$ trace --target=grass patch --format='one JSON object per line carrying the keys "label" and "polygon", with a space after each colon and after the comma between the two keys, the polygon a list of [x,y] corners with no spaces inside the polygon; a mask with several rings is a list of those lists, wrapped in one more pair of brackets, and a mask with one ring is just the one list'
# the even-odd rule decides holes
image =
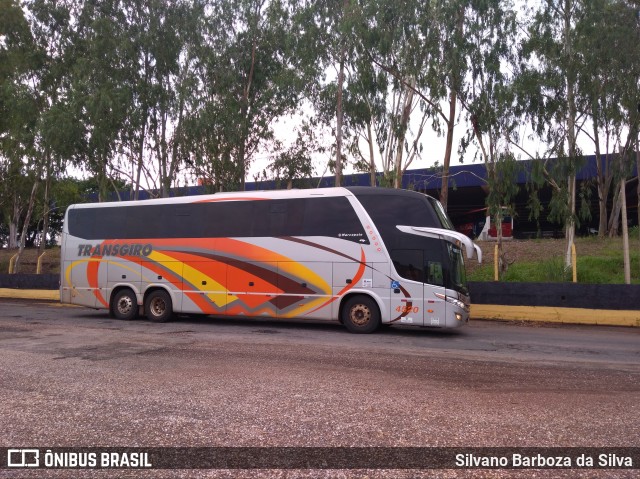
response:
{"label": "grass patch", "polygon": [[[562,282],[571,280],[571,271],[565,271],[562,259],[558,258],[552,258],[552,259],[540,262],[518,262],[511,265],[510,266],[501,281],[516,282]],[[493,281],[494,275],[493,264],[479,268],[469,275],[469,281]]]}
{"label": "grass patch", "polygon": [[[590,246],[589,254],[578,255],[577,262],[577,275],[579,283],[600,284],[624,284],[624,267],[621,243],[618,239],[611,239],[585,238],[580,240],[578,251]],[[572,282],[572,268],[565,269],[563,256],[552,256],[545,259],[530,261],[528,257],[524,256],[510,265],[502,280],[509,282]],[[493,260],[488,258],[486,263],[470,272],[467,278],[471,281],[494,281],[494,275]],[[640,252],[637,243],[631,247],[630,253],[631,271],[631,283],[640,285]]]}
{"label": "grass patch", "polygon": [[[617,256],[589,257],[579,258],[577,262],[578,281],[584,283],[623,284],[624,284],[624,265],[621,251]],[[630,253],[631,263],[631,273],[632,283],[639,283],[638,278],[640,269],[639,264],[640,255],[637,251]]]}
{"label": "grass patch", "polygon": [[[47,249],[42,262],[42,273],[51,273],[55,274],[60,272],[60,247],[56,246]],[[23,252],[20,263],[19,273],[25,273],[32,274],[36,272],[37,266],[38,252],[37,248],[26,248]],[[8,273],[8,269],[11,257],[17,253],[17,249],[0,249],[0,273]]]}

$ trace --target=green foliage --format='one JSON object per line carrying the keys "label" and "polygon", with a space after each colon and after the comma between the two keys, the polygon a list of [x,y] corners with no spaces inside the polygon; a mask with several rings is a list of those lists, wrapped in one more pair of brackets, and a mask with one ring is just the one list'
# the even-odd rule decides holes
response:
{"label": "green foliage", "polygon": [[313,130],[310,125],[306,124],[297,134],[296,142],[284,151],[277,155],[273,162],[269,165],[269,169],[277,181],[284,181],[287,188],[292,188],[294,180],[302,178],[310,178],[313,174],[314,170],[312,160],[312,155],[316,152],[322,151],[322,147],[317,142]]}
{"label": "green foliage", "polygon": [[[551,1],[535,3],[521,19],[516,17],[513,4],[507,0],[407,2],[387,0],[329,0],[289,2],[283,0],[99,1],[0,0],[0,204],[4,225],[18,226],[25,216],[33,183],[56,183],[70,167],[87,174],[99,200],[125,185],[137,192],[143,179],[165,196],[179,176],[190,175],[203,180],[212,191],[243,189],[247,171],[259,152],[268,151],[273,161],[271,174],[287,182],[311,175],[311,157],[333,145],[294,134],[280,145],[275,142],[274,126],[278,119],[297,113],[319,127],[335,128],[338,66],[346,67],[343,94],[345,148],[343,159],[363,170],[383,170],[382,186],[394,186],[409,162],[419,158],[433,160],[431,145],[422,144],[429,128],[441,135],[466,122],[467,131],[458,149],[463,159],[473,142],[489,168],[487,204],[494,215],[514,201],[514,145],[522,141],[518,127],[525,123],[543,150],[530,155],[541,159],[530,173],[530,217],[546,216],[564,225],[590,219],[589,205],[594,184],[577,191],[577,212],[570,211],[571,192],[566,181],[581,165],[575,138],[582,132],[628,152],[639,122],[640,32],[636,6],[623,0]],[[553,200],[544,211],[537,193],[544,185],[553,185]],[[626,154],[615,168],[615,181],[629,174],[630,157]],[[63,204],[62,192],[54,188],[54,202]],[[545,163],[551,155],[562,158],[554,164]]]}
{"label": "green foliage", "polygon": [[[598,253],[594,255],[577,255],[577,270],[578,282],[593,284],[624,284],[623,260],[622,253],[619,247],[620,243],[618,239],[609,239],[605,240],[596,237],[580,239],[586,243],[596,243]],[[515,261],[504,275],[501,280],[511,282],[572,282],[572,270],[565,267],[563,259],[559,256],[551,256],[542,261],[533,261],[523,258]],[[493,281],[493,264],[487,264],[475,270],[467,276],[470,281]],[[640,251],[632,247],[631,254],[631,277],[633,283],[640,283]],[[539,247],[544,247],[544,240],[538,240]]]}
{"label": "green foliage", "polygon": [[[500,215],[500,219],[505,213],[512,216],[516,213],[513,203],[517,194],[519,193],[519,186],[517,182],[517,178],[521,168],[514,156],[508,153],[501,153],[493,165],[490,165],[491,171],[487,178],[489,190],[486,200],[488,211],[491,216],[495,216]],[[501,221],[497,223],[501,225]]]}

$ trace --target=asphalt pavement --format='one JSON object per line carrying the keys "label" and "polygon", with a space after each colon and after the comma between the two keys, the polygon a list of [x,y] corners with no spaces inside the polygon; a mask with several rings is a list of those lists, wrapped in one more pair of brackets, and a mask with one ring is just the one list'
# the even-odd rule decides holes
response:
{"label": "asphalt pavement", "polygon": [[[108,318],[106,312],[56,304],[4,299],[0,301],[0,409],[2,447],[216,446],[417,447],[634,447],[640,444],[640,330],[636,328],[533,324],[522,322],[472,321],[466,328],[450,331],[394,326],[372,335],[353,335],[337,324],[245,319],[182,318],[174,323],[156,324],[144,321],[123,322]],[[328,471],[248,470],[118,471],[117,477],[372,477],[523,477],[523,470],[332,470]],[[113,471],[0,471],[2,477],[96,477],[114,477]],[[588,477],[638,477],[636,470],[589,470]],[[576,477],[576,470],[536,470],[536,477]]]}

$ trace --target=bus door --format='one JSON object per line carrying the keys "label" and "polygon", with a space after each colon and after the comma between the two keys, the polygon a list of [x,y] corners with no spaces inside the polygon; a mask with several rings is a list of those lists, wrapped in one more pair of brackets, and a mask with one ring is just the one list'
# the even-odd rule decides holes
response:
{"label": "bus door", "polygon": [[434,250],[425,251],[425,272],[424,295],[424,326],[445,326],[447,317],[446,312],[446,290],[444,286],[444,278],[442,258],[440,254],[434,254]]}
{"label": "bus door", "polygon": [[414,324],[424,326],[444,326],[446,321],[446,309],[443,260],[440,241],[435,240],[426,240],[433,245],[424,249],[399,249],[391,251],[391,255],[396,272],[399,277],[398,281],[392,281],[391,294],[391,322],[401,324]]}
{"label": "bus door", "polygon": [[393,267],[390,273],[391,278],[390,285],[390,316],[389,321],[393,324],[409,324],[422,326],[424,322],[424,306],[423,302],[424,290],[424,251],[420,249],[397,249],[391,251]]}

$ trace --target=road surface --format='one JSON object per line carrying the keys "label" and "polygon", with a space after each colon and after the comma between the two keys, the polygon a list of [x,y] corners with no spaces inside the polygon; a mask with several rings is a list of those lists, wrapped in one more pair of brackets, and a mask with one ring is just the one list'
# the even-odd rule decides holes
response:
{"label": "road surface", "polygon": [[[0,300],[0,419],[1,447],[158,446],[353,446],[558,447],[636,447],[640,445],[640,329],[634,328],[571,326],[478,321],[455,331],[390,327],[372,335],[354,335],[338,324],[202,318],[183,318],[163,325],[142,321],[123,322],[108,318],[107,312],[47,303]],[[520,477],[512,470],[467,471],[470,477]],[[363,472],[363,476],[416,477],[416,471],[383,471]],[[632,471],[594,471],[590,476],[634,477],[639,469]],[[465,470],[430,471],[427,476],[457,477]],[[237,476],[239,471],[197,471],[201,475]],[[547,477],[573,477],[576,472],[552,470]],[[266,476],[293,477],[290,471],[262,471]],[[354,477],[351,471],[335,477]],[[246,471],[246,477],[256,476],[256,471]]]}

